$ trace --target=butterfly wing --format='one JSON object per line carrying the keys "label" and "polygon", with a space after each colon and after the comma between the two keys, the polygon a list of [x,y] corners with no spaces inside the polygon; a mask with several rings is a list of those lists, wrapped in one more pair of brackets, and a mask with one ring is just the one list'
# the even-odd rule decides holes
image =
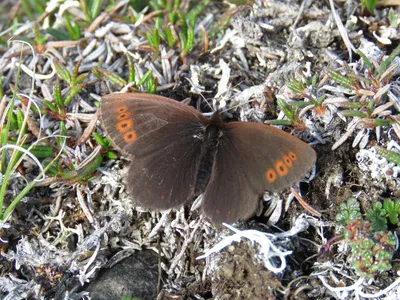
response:
{"label": "butterfly wing", "polygon": [[265,190],[275,192],[290,186],[304,177],[310,171],[316,160],[315,151],[307,144],[283,131],[267,125],[255,123],[244,123],[234,122],[223,125],[222,132],[214,161],[214,165],[210,180],[203,196],[203,211],[214,223],[233,222],[239,219],[244,220],[254,215],[259,202],[259,198]]}
{"label": "butterfly wing", "polygon": [[148,208],[161,210],[178,206],[191,198],[193,192],[200,160],[200,152],[205,130],[205,125],[208,121],[203,115],[191,107],[161,96],[142,94],[111,94],[102,98],[101,105],[101,119],[108,136],[121,151],[125,155],[132,159],[126,179],[128,191],[134,201]]}

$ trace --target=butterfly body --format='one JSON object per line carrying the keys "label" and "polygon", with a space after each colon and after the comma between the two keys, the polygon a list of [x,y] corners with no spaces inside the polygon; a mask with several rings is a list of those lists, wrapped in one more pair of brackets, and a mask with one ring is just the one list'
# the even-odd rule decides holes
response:
{"label": "butterfly body", "polygon": [[106,132],[118,149],[131,160],[126,180],[128,192],[135,202],[148,208],[162,210],[182,205],[199,194],[203,194],[202,212],[215,223],[228,222],[247,219],[254,214],[258,206],[259,198],[265,190],[278,191],[291,185],[302,178],[312,167],[316,159],[316,154],[312,148],[298,139],[274,127],[262,124],[240,122],[224,123],[217,112],[211,118],[207,118],[192,107],[164,97],[145,94],[110,94],[101,99],[101,119]]}

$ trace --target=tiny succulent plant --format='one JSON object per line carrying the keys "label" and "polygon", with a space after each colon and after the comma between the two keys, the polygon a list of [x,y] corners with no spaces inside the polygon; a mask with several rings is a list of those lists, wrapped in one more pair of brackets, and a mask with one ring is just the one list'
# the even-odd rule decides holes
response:
{"label": "tiny succulent plant", "polygon": [[387,218],[393,224],[398,223],[398,218],[400,203],[400,199],[393,201],[387,198],[383,205],[379,202],[374,204],[372,208],[367,211],[366,218],[369,220],[364,220],[360,212],[360,205],[356,199],[351,198],[346,202],[341,204],[336,219],[339,223],[345,226],[343,232],[343,237],[349,244],[351,248],[351,260],[356,273],[363,277],[371,278],[381,272],[386,271],[391,269],[391,261],[393,254],[397,247],[397,238],[393,232],[387,230]]}

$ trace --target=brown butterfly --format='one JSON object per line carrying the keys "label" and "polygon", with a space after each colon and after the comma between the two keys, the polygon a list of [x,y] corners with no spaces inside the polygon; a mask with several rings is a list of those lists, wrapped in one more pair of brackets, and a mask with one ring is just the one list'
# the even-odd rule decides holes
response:
{"label": "brown butterfly", "polygon": [[124,94],[115,93],[103,97],[101,101],[101,119],[108,136],[123,155],[127,156],[131,161],[126,180],[128,192],[136,203],[151,209],[163,210],[180,206],[198,195],[203,194],[202,211],[212,222],[218,224],[225,222],[231,223],[239,220],[245,220],[254,215],[258,206],[260,196],[267,190],[273,192],[279,191],[290,186],[304,177],[316,162],[316,153],[309,145],[283,131],[267,125],[256,123],[239,122],[223,123],[220,113],[214,113],[209,119],[193,108],[168,98],[149,94],[132,93]]}

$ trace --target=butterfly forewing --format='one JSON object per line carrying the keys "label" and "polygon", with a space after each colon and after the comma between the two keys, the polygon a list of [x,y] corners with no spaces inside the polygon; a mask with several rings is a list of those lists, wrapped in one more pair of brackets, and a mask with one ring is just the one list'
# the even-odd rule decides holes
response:
{"label": "butterfly forewing", "polygon": [[121,151],[126,155],[130,157],[144,155],[162,149],[167,144],[175,142],[172,138],[172,136],[184,139],[188,137],[193,137],[193,134],[199,133],[200,137],[204,129],[207,119],[192,107],[180,103],[171,99],[154,95],[131,93],[133,94],[111,94],[103,97],[101,103],[101,114],[102,122],[108,136]]}

